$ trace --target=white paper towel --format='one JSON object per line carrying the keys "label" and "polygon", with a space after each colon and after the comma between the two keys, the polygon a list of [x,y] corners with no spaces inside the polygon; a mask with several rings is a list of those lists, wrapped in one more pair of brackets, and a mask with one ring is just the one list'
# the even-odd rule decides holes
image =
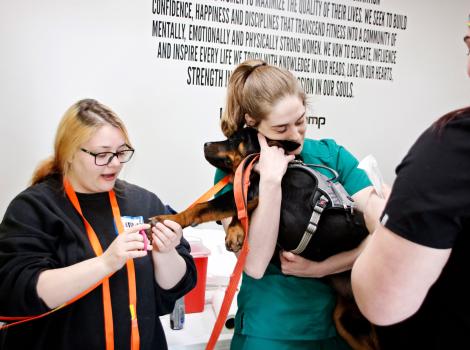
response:
{"label": "white paper towel", "polygon": [[[225,288],[219,288],[214,291],[212,298],[212,308],[215,314],[216,318],[218,317],[223,301],[225,294]],[[227,329],[233,329],[235,324],[235,316],[237,309],[237,293],[235,295],[230,308],[226,319],[224,324]]]}
{"label": "white paper towel", "polygon": [[376,160],[372,155],[369,155],[362,159],[358,165],[358,168],[363,169],[366,173],[371,181],[374,188],[379,197],[384,198],[384,195],[382,191],[382,187],[384,183],[384,181]]}

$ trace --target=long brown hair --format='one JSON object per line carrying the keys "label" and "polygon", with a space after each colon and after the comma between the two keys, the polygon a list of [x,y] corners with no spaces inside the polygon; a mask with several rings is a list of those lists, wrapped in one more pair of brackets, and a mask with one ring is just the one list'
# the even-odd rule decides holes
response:
{"label": "long brown hair", "polygon": [[93,99],[84,99],[77,102],[66,111],[60,122],[56,133],[54,147],[54,154],[40,163],[33,174],[31,181],[32,186],[42,181],[50,175],[55,174],[66,176],[70,168],[70,163],[74,155],[82,143],[86,142],[99,127],[108,124],[120,129],[124,136],[128,145],[131,146],[127,131],[121,119],[108,107]]}
{"label": "long brown hair", "polygon": [[306,105],[306,95],[297,80],[291,72],[268,64],[260,60],[249,60],[239,64],[232,73],[228,84],[226,101],[226,105],[221,120],[221,129],[225,136],[229,137],[234,133],[245,125],[245,115],[247,114],[255,120],[257,124],[267,117],[272,110],[274,104],[284,97],[293,95],[298,96]]}
{"label": "long brown hair", "polygon": [[467,107],[459,109],[450,112],[441,117],[436,121],[434,123],[434,128],[435,128],[440,131],[444,128],[446,124],[447,124],[451,121],[462,116],[470,113],[470,107]]}

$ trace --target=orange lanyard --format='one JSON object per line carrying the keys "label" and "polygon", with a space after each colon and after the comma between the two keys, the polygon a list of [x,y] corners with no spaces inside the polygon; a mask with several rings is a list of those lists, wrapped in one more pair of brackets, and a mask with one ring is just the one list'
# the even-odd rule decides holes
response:
{"label": "orange lanyard", "polygon": [[[135,271],[133,259],[128,259],[126,263],[128,276],[129,304],[131,319],[131,350],[137,350],[140,346],[140,340],[138,327],[136,307],[137,305]],[[105,328],[106,350],[114,350],[114,335],[112,309],[109,282],[109,276],[102,279],[102,288]],[[65,192],[84,222],[88,238],[96,255],[98,256],[104,253],[95,232],[83,214],[76,194],[68,180],[64,178],[64,184]],[[109,196],[115,223],[119,234],[124,231],[119,208],[115,194],[111,189]]]}

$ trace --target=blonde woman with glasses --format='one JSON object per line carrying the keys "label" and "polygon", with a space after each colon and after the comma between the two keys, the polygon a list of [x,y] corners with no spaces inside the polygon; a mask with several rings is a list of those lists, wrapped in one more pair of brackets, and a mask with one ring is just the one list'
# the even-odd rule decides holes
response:
{"label": "blonde woman with glasses", "polygon": [[149,216],[166,213],[166,208],[156,194],[117,178],[125,163],[131,160],[134,150],[123,122],[112,110],[94,99],[80,100],[68,109],[58,127],[53,156],[41,164],[34,173],[31,186],[17,196],[10,204],[0,226],[0,313],[1,317],[41,315],[76,298],[74,302],[42,318],[0,330],[0,349],[167,349],[165,338],[158,315],[170,312],[176,300],[193,288],[196,282],[196,270],[180,226],[175,222],[167,221],[152,228],[152,244],[144,233],[150,227],[144,222]]}

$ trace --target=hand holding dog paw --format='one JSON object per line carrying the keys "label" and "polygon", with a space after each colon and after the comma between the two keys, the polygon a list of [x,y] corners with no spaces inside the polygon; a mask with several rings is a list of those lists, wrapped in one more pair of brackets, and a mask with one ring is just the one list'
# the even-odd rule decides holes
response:
{"label": "hand holding dog paw", "polygon": [[155,252],[163,253],[167,253],[174,250],[175,248],[180,242],[182,235],[183,230],[179,224],[173,221],[165,219],[163,223],[158,223],[152,228],[153,236],[153,245]]}

